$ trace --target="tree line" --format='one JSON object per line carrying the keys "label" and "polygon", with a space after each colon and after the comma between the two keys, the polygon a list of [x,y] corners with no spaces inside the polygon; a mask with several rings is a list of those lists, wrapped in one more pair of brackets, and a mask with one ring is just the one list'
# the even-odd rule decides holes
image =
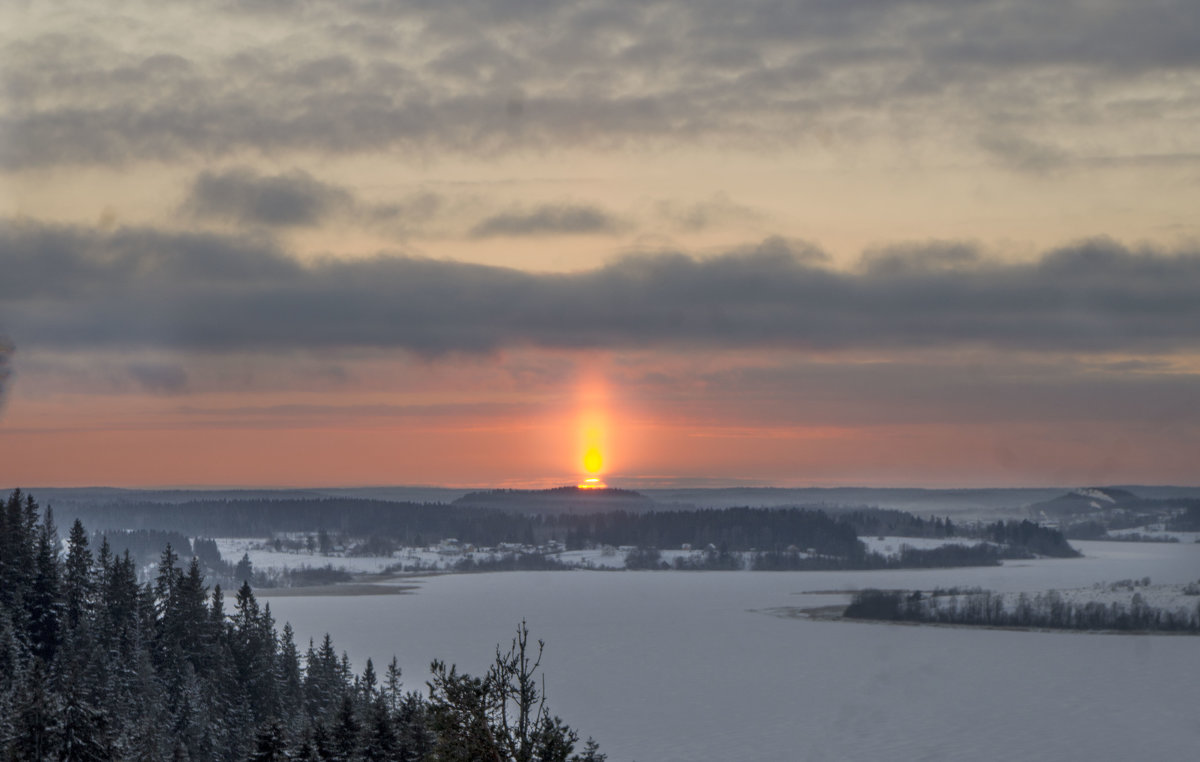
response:
{"label": "tree line", "polygon": [[858,535],[850,523],[828,516],[824,511],[799,508],[776,509],[756,508],[704,509],[650,512],[609,511],[585,514],[530,514],[470,505],[423,504],[350,498],[203,500],[180,503],[113,503],[72,506],[73,514],[89,525],[110,529],[154,529],[207,537],[265,537],[277,533],[318,532],[349,537],[387,538],[400,546],[427,546],[449,538],[480,546],[495,546],[502,543],[537,544],[557,539],[572,550],[591,545],[633,545],[668,547],[716,545],[724,544],[734,550],[767,549],[795,544],[831,555],[853,554]]}
{"label": "tree line", "polygon": [[824,555],[848,557],[862,554],[865,550],[852,526],[819,510],[796,508],[762,508],[737,507],[721,509],[701,509],[636,513],[621,511],[584,515],[551,517],[547,520],[566,529],[565,544],[570,549],[604,545],[670,548],[712,546],[729,551],[783,549],[792,546]]}
{"label": "tree line", "polygon": [[[704,509],[531,514],[467,505],[418,504],[349,498],[259,500],[211,500],[172,504],[144,503],[77,507],[75,512],[102,522],[124,521],[138,527],[155,526],[158,530],[218,536],[268,536],[277,533],[309,533],[304,542],[307,550],[331,551],[336,536],[347,554],[367,553],[367,547],[385,554],[397,547],[428,546],[450,538],[484,548],[509,543],[535,547],[555,540],[570,550],[601,546],[650,548],[715,547],[722,553],[755,553],[746,563],[762,569],[882,568],[996,564],[1002,558],[1027,558],[1035,555],[1070,557],[1078,555],[1059,531],[1028,521],[1003,521],[977,526],[956,525],[947,518],[923,519],[898,510],[866,509],[831,515],[822,510],[802,507]],[[901,536],[976,539],[999,547],[952,545],[945,549],[905,550],[898,560],[870,554],[858,536],[884,534]],[[229,562],[221,562],[212,541],[198,540],[197,551],[211,574],[224,580],[243,580]],[[735,568],[735,560],[705,558],[680,562],[688,568]],[[496,569],[528,568],[532,561],[512,557],[483,564]],[[258,575],[250,581],[262,585],[287,584],[287,580]],[[299,547],[302,541],[289,538],[288,547]],[[538,568],[557,568],[547,560]]]}
{"label": "tree line", "polygon": [[1010,520],[983,526],[980,533],[982,538],[998,544],[1022,551],[1026,554],[1061,558],[1076,557],[1082,555],[1071,546],[1062,532],[1027,520],[1016,521]]}
{"label": "tree line", "polygon": [[248,582],[241,585],[228,612],[220,585],[208,590],[197,558],[185,565],[170,545],[161,552],[156,578],[139,585],[132,554],[115,555],[104,539],[94,554],[81,521],[72,524],[63,554],[52,512],[16,490],[0,508],[0,757],[10,760],[179,760],[351,762],[415,761],[592,762],[605,758],[591,740],[577,753],[578,733],[548,711],[538,673],[542,643],[531,646],[523,622],[507,653],[498,648],[494,665],[480,678],[434,661],[425,693],[404,690],[395,658],[381,676],[369,659],[362,673],[355,673],[346,654],[338,655],[328,635],[302,652],[289,624],[277,631],[269,606],[259,606]]}
{"label": "tree line", "polygon": [[873,507],[866,507],[838,513],[838,518],[852,525],[860,536],[897,536],[923,538],[942,538],[953,537],[959,534],[960,527],[954,524],[950,518],[932,517],[924,519],[906,511]]}
{"label": "tree line", "polygon": [[1015,596],[984,590],[962,591],[936,591],[932,594],[910,591],[866,589],[857,593],[842,614],[848,618],[984,626],[1084,630],[1200,633],[1200,605],[1172,609],[1150,606],[1139,592],[1134,592],[1128,604],[1114,601],[1108,604],[1097,601],[1071,601],[1055,590],[1031,596],[1024,592]]}
{"label": "tree line", "polygon": [[[98,547],[106,541],[113,555],[120,555],[128,551],[139,567],[154,563],[165,546],[170,545],[178,552],[185,556],[197,555],[205,563],[208,547],[203,540],[198,540],[198,546],[193,551],[193,544],[187,536],[178,531],[155,529],[124,530],[120,529],[110,529],[103,532],[91,532],[90,542],[93,547]],[[212,551],[216,550],[215,542],[208,540],[212,545]],[[216,561],[220,561],[220,553],[216,552]]]}
{"label": "tree line", "polygon": [[1188,502],[1184,510],[1170,521],[1168,522],[1167,528],[1174,531],[1200,531],[1200,500],[1194,500]]}
{"label": "tree line", "polygon": [[637,547],[626,553],[625,568],[632,570],[666,570],[689,571],[740,570],[748,568],[754,571],[817,571],[963,567],[1000,565],[1002,558],[1010,557],[1001,547],[985,543],[973,545],[951,544],[929,549],[903,547],[897,556],[885,556],[876,552],[837,556],[804,553],[794,549],[742,553],[711,547],[701,552],[677,557],[668,562],[658,549]]}

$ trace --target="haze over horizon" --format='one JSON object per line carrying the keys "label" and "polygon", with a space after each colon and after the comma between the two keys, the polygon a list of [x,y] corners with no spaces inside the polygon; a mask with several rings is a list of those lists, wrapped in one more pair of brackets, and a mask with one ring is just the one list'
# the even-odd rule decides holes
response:
{"label": "haze over horizon", "polygon": [[[954,487],[1196,483],[1200,449],[1200,249],[1200,12],[1191,0],[1153,2],[996,0],[888,3],[662,2],[240,3],[10,3],[0,17],[0,485],[456,485],[541,487],[578,482],[593,471],[611,485],[684,484]],[[583,468],[593,448],[603,465]]]}

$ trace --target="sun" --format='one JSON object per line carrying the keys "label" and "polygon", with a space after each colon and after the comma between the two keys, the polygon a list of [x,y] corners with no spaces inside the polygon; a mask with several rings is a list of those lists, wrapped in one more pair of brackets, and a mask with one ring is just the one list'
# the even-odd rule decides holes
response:
{"label": "sun", "polygon": [[598,445],[593,444],[586,449],[583,458],[584,471],[590,475],[577,486],[581,489],[602,489],[607,487],[599,477],[603,464],[603,456]]}
{"label": "sun", "polygon": [[585,478],[578,486],[582,489],[601,489],[606,487],[601,477],[607,463],[607,434],[609,421],[606,389],[601,381],[593,380],[581,390],[581,408],[578,426],[579,438],[576,453],[576,468],[581,466]]}
{"label": "sun", "polygon": [[590,474],[596,474],[600,473],[603,463],[603,456],[598,446],[593,445],[587,449],[583,457],[583,462],[584,470]]}

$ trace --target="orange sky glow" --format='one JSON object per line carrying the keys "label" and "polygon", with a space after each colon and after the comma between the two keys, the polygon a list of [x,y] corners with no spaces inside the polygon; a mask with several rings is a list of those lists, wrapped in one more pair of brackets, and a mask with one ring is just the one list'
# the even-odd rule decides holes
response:
{"label": "orange sky glow", "polygon": [[221,5],[119,0],[120,13],[82,0],[0,7],[0,50],[5,51],[0,140],[0,487],[434,485],[476,487],[715,485],[1013,486],[1197,482],[1200,442],[1200,64],[1172,9],[1033,2],[741,4],[736,14],[693,2],[569,4],[389,4]]}

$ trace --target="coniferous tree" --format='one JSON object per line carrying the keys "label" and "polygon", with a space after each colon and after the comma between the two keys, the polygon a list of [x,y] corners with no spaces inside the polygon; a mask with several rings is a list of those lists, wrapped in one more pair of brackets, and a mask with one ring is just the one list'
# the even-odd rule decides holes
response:
{"label": "coniferous tree", "polygon": [[77,691],[69,690],[64,694],[62,707],[60,737],[62,759],[81,762],[106,762],[114,758],[114,748],[108,736],[108,718],[100,709],[88,702],[83,694]]}
{"label": "coniferous tree", "polygon": [[27,600],[30,642],[34,656],[48,664],[53,660],[59,644],[61,611],[58,547],[58,538],[51,510],[47,510],[37,533],[33,578]]}
{"label": "coniferous tree", "polygon": [[331,732],[331,747],[334,754],[329,758],[334,762],[354,762],[358,759],[360,724],[356,714],[353,699],[349,693],[345,693],[342,698],[341,703],[334,720]]}
{"label": "coniferous tree", "polygon": [[17,710],[13,722],[13,729],[8,751],[12,759],[22,762],[37,762],[57,756],[61,749],[60,738],[62,711],[58,697],[47,690],[49,680],[43,663],[38,659],[27,673],[14,703]]}
{"label": "coniferous tree", "polygon": [[279,705],[279,716],[285,719],[294,736],[302,729],[304,717],[304,701],[303,678],[301,670],[300,659],[295,642],[293,629],[289,623],[285,623],[279,642],[279,653],[276,661],[277,669],[276,679]]}
{"label": "coniferous tree", "polygon": [[65,568],[63,593],[65,601],[66,624],[67,630],[75,630],[85,623],[91,613],[93,580],[92,571],[92,555],[88,547],[87,534],[81,522],[77,518],[72,525],[69,535]]}
{"label": "coniferous tree", "polygon": [[284,762],[291,757],[287,752],[288,746],[286,742],[285,732],[279,720],[272,720],[264,725],[258,732],[256,739],[254,751],[249,758],[250,762]]}
{"label": "coniferous tree", "polygon": [[346,654],[339,658],[327,634],[318,648],[310,642],[302,667],[290,624],[277,636],[269,605],[260,609],[249,584],[243,584],[228,616],[219,585],[209,597],[199,562],[194,557],[183,572],[173,545],[163,549],[155,576],[139,587],[136,561],[128,550],[116,557],[104,536],[94,558],[81,522],[72,524],[65,557],[61,559],[52,514],[42,515],[31,497],[15,491],[0,508],[0,674],[0,760],[219,760],[223,762],[288,759],[422,762],[433,759],[496,759],[505,762],[563,762],[578,739],[574,731],[547,713],[533,675],[539,660],[525,657],[526,632],[523,625],[513,647],[484,678],[474,678],[450,668],[435,674],[430,701],[415,692],[402,695],[398,662],[394,657],[381,685],[372,660],[357,677]]}
{"label": "coniferous tree", "polygon": [[385,698],[390,713],[395,714],[398,710],[402,699],[401,690],[401,670],[398,665],[397,659],[394,655],[388,666],[382,688],[382,693]]}
{"label": "coniferous tree", "polygon": [[387,702],[381,694],[370,702],[362,740],[363,758],[366,762],[388,762],[395,759],[398,749],[398,741],[392,712],[388,708]]}

